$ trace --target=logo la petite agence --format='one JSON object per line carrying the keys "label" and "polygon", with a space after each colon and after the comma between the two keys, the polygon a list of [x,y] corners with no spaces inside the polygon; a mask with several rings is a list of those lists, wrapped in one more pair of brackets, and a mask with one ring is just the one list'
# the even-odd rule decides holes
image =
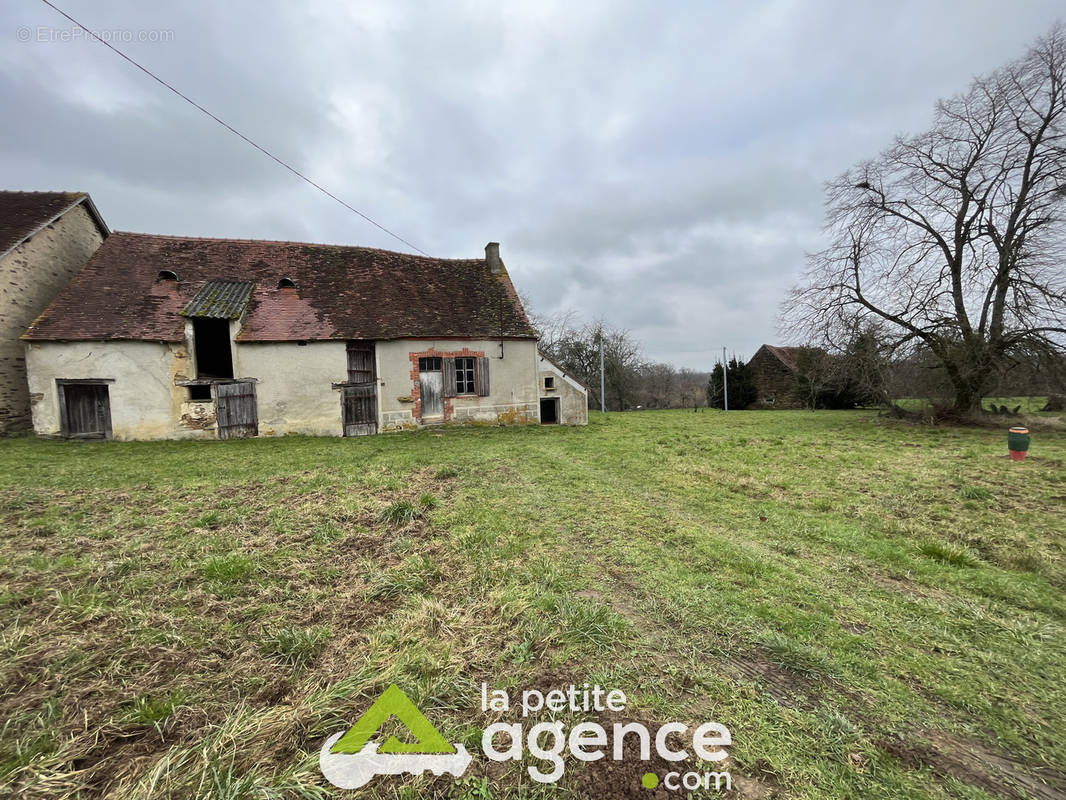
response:
{"label": "logo la petite agence", "polygon": [[[555,715],[567,713],[624,712],[627,700],[624,692],[585,683],[581,689],[574,685],[545,692],[535,689],[524,690],[514,705],[520,721],[494,721],[482,730],[481,748],[487,760],[522,762],[529,756],[534,760],[526,768],[531,778],[538,783],[554,783],[564,777],[567,753],[577,762],[634,760],[651,764],[653,748],[657,762],[684,762],[692,758],[710,764],[726,760],[733,737],[726,725],[708,721],[693,728],[682,722],[663,722],[654,733],[641,722],[613,722],[609,729],[594,721],[581,721],[567,728]],[[473,760],[463,744],[450,744],[396,684],[389,686],[349,730],[329,736],[320,750],[320,767],[327,780],[341,789],[358,789],[379,775],[421,774],[428,770],[438,776],[448,773],[459,779]],[[729,772],[667,770],[663,775],[649,771],[640,780],[645,789],[653,789],[660,785],[670,791],[732,788]],[[481,685],[481,712],[501,715],[512,710],[511,697],[503,690]],[[407,728],[413,741],[405,743],[390,734],[382,744],[377,734],[393,716]],[[551,719],[526,726],[529,717],[547,713]],[[624,741],[634,743],[636,749],[627,756]]]}
{"label": "logo la petite agence", "polygon": [[[472,758],[463,745],[449,743],[402,691],[394,684],[387,689],[347,732],[338,732],[326,740],[320,752],[320,769],[329,782],[342,789],[361,788],[377,775],[423,774],[427,769],[435,775],[448,773],[458,778],[465,772]],[[392,735],[381,745],[370,740],[388,719],[394,716],[405,725],[416,739],[405,744]]]}

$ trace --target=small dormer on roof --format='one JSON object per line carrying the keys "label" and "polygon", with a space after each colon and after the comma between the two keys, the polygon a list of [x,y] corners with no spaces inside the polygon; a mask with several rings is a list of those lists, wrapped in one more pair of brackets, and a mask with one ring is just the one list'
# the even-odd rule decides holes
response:
{"label": "small dormer on roof", "polygon": [[193,318],[207,318],[236,320],[242,316],[248,304],[255,286],[255,282],[229,281],[208,281],[186,305],[181,312],[182,316]]}

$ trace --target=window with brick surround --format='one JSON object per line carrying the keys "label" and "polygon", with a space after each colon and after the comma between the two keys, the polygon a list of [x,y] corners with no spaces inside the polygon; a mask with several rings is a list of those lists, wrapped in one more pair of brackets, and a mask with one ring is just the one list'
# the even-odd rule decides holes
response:
{"label": "window with brick surround", "polygon": [[469,357],[461,357],[455,359],[456,390],[456,395],[471,395],[476,393],[475,376],[475,358]]}
{"label": "window with brick surround", "polygon": [[489,358],[476,354],[472,356],[448,356],[436,360],[443,366],[442,373],[443,380],[442,393],[445,398],[478,396],[483,397],[489,396]]}

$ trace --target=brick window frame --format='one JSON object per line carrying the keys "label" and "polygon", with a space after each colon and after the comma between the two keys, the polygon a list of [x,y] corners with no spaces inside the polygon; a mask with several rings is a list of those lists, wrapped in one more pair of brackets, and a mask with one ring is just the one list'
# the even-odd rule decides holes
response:
{"label": "brick window frame", "polygon": [[410,376],[412,385],[410,395],[414,401],[413,416],[420,421],[422,417],[422,401],[420,391],[419,360],[423,358],[442,358],[444,384],[442,393],[443,419],[446,423],[454,417],[454,409],[455,389],[454,385],[449,389],[446,378],[449,371],[444,365],[450,359],[453,365],[456,358],[473,358],[475,362],[475,387],[485,393],[477,391],[473,394],[461,394],[461,399],[488,395],[489,379],[488,360],[483,351],[470,349],[466,346],[460,350],[440,350],[432,347],[426,350],[408,352],[411,365]]}

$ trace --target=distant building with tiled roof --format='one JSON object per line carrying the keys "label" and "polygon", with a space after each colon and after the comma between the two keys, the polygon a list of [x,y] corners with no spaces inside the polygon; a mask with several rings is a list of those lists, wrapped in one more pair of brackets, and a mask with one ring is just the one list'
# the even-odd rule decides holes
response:
{"label": "distant building with tiled roof", "polygon": [[797,372],[804,354],[812,351],[812,347],[776,346],[763,344],[748,362],[758,394],[752,407],[775,408],[801,408],[804,404],[797,394]]}
{"label": "distant building with tiled roof", "polygon": [[537,339],[494,243],[488,244],[483,259],[439,259],[367,248],[291,242],[177,237],[115,232],[25,333],[30,390],[34,397],[34,427],[39,433],[122,438],[191,438],[286,434],[353,435],[453,421],[540,422]]}
{"label": "distant building with tiled roof", "polygon": [[31,425],[30,401],[25,366],[24,346],[19,337],[87,261],[108,235],[108,228],[87,194],[80,192],[40,192],[0,191],[0,434],[26,429]]}

